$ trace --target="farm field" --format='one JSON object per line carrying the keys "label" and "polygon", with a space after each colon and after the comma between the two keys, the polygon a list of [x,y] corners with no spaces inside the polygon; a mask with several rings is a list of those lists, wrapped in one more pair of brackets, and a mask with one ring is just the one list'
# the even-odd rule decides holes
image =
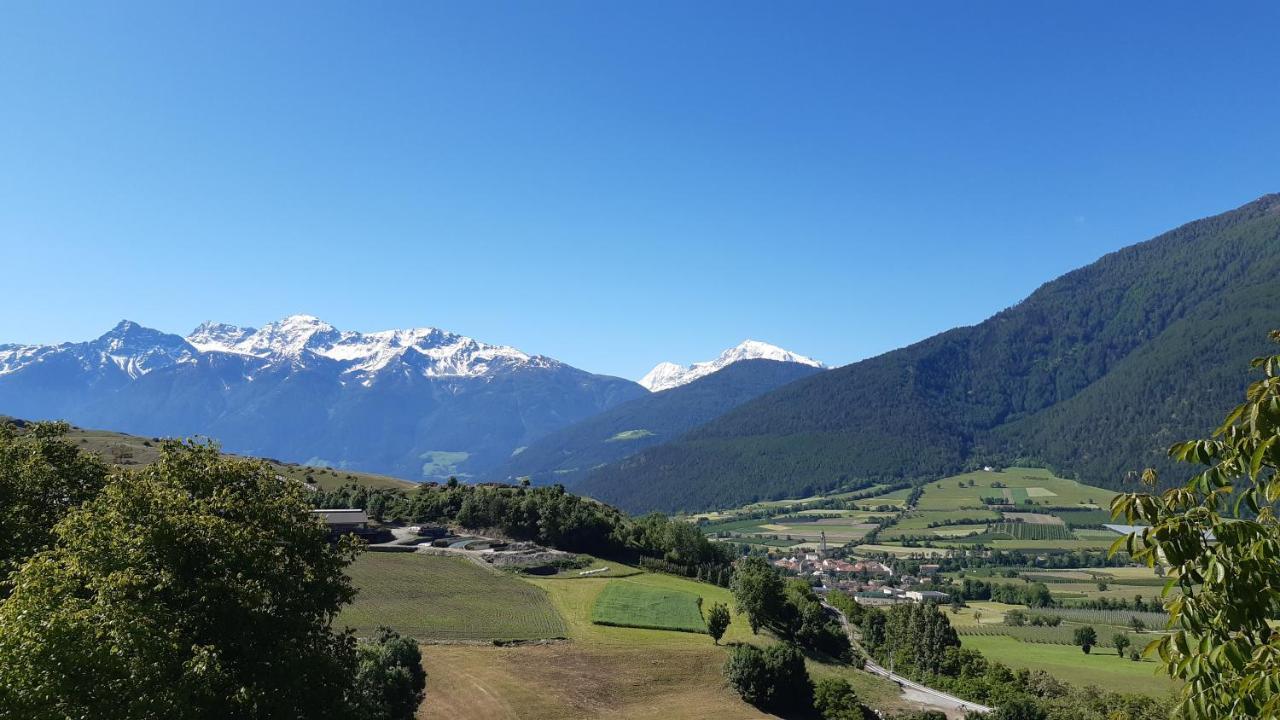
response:
{"label": "farm field", "polygon": [[[671,576],[642,572],[623,581],[589,577],[574,581],[540,578],[524,581],[545,591],[551,603],[566,621],[568,642],[507,647],[472,645],[438,645],[423,648],[430,698],[418,716],[420,720],[507,720],[511,718],[657,720],[665,718],[676,720],[745,720],[770,717],[742,702],[725,684],[720,671],[730,652],[724,643],[739,642],[766,644],[772,641],[765,635],[753,636],[744,617],[735,614],[721,646],[715,646],[707,635],[649,629],[603,626],[590,621],[597,599],[611,583],[622,582],[701,597],[705,606],[718,601],[733,606],[728,589]],[[848,667],[809,662],[812,677],[844,676],[867,702],[892,712],[909,709],[894,684]]]}
{"label": "farm field", "polygon": [[1163,675],[1157,675],[1158,665],[1154,661],[1145,659],[1138,662],[1120,658],[1111,650],[1098,650],[1086,655],[1076,646],[1024,642],[1010,637],[998,636],[961,636],[962,646],[976,650],[1015,669],[1023,668],[1045,670],[1057,678],[1081,686],[1091,685],[1119,692],[1136,692],[1159,697],[1166,695],[1175,689],[1175,683]]}
{"label": "farm field", "polygon": [[[999,472],[976,471],[946,478],[926,485],[918,506],[919,510],[952,510],[969,507],[983,507],[983,497],[996,497],[1005,495],[1016,504],[1021,505],[1028,499],[1037,505],[1060,506],[1077,506],[1083,508],[1107,508],[1115,492],[1082,484],[1076,481],[1057,477],[1045,469],[1012,467]],[[1004,488],[991,487],[993,482],[1008,486]]]}
{"label": "farm field", "polygon": [[[1116,537],[1110,531],[1081,529],[1077,532],[1071,526],[1106,522],[1094,515],[1110,516],[1101,507],[1108,504],[1115,493],[1055,476],[1043,469],[1014,467],[1001,471],[978,471],[950,477],[923,485],[916,507],[898,518],[894,524],[881,530],[877,538],[880,544],[896,545],[911,540],[941,548],[966,548],[978,543],[997,549],[1046,551],[1105,550]],[[989,507],[988,502],[1017,506],[1017,510],[1001,511]],[[908,491],[899,491],[904,499]]]}
{"label": "farm field", "polygon": [[549,600],[546,592],[511,575],[482,567],[467,559],[412,553],[386,553],[371,552],[361,555],[347,570],[359,592],[355,601],[339,615],[335,625],[352,627],[361,635],[370,635],[381,625],[387,625],[402,634],[421,640],[523,640],[563,637],[567,630],[564,622]]}
{"label": "farm field", "polygon": [[699,595],[675,589],[658,588],[625,580],[614,580],[606,585],[595,601],[591,617],[594,624],[622,627],[660,629],[697,633],[706,633],[706,625],[699,607]]}

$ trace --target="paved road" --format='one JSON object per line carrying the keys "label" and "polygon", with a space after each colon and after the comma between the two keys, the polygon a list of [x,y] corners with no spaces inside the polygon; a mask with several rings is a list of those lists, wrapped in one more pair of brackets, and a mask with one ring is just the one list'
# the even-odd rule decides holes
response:
{"label": "paved road", "polygon": [[[896,682],[902,689],[904,696],[909,700],[946,713],[951,717],[961,717],[968,712],[991,713],[993,708],[964,700],[941,691],[928,687],[896,674],[867,659],[864,668],[867,672],[885,677]],[[852,643],[858,647],[856,639],[845,615],[835,607],[823,601],[824,606],[837,614]]]}

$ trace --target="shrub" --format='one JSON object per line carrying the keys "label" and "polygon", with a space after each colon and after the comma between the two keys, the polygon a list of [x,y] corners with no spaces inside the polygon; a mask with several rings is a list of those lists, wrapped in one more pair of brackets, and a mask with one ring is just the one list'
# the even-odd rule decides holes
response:
{"label": "shrub", "polygon": [[864,716],[863,708],[855,691],[848,682],[840,678],[824,678],[817,683],[814,689],[814,707],[820,716],[825,720],[863,720]]}
{"label": "shrub", "polygon": [[729,683],[745,701],[765,711],[779,713],[807,711],[812,708],[814,691],[805,667],[803,654],[794,645],[778,644],[763,650],[751,645],[743,645],[735,647],[725,667],[725,676]]}

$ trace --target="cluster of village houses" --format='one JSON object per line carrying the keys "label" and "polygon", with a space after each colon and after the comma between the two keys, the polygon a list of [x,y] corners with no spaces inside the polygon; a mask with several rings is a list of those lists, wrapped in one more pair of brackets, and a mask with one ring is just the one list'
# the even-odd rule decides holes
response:
{"label": "cluster of village houses", "polygon": [[851,561],[823,556],[823,553],[808,552],[772,560],[774,565],[788,574],[816,581],[815,591],[822,593],[837,589],[850,594],[858,603],[866,605],[883,605],[899,603],[950,602],[949,594],[931,590],[904,590],[921,582],[921,578],[936,575],[940,568],[934,563],[919,566],[920,577],[908,575],[895,575],[893,568],[879,561],[867,559]]}

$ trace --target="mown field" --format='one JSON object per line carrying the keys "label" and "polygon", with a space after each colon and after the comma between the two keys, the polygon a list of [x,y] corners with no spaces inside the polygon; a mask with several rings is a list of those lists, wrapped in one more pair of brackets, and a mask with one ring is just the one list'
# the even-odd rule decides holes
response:
{"label": "mown field", "polygon": [[1023,668],[1044,670],[1061,680],[1081,686],[1091,685],[1119,692],[1141,693],[1154,696],[1165,696],[1176,688],[1175,682],[1159,672],[1159,666],[1152,660],[1146,659],[1136,662],[1117,656],[1114,651],[1106,650],[1085,654],[1078,646],[1024,642],[1008,636],[978,636],[966,635],[961,638],[963,647],[978,650],[991,659],[999,661],[1015,669]]}
{"label": "mown field", "polygon": [[700,633],[705,633],[707,628],[699,606],[699,596],[689,592],[666,588],[657,588],[624,580],[615,580],[606,585],[597,598],[592,610],[592,623],[620,627],[645,628]]}
{"label": "mown field", "polygon": [[[717,601],[733,606],[729,590],[677,577],[642,572],[624,580],[533,578],[522,581],[541,590],[566,623],[568,642],[502,647],[471,645],[437,645],[424,647],[424,663],[429,675],[429,699],[418,716],[422,720],[508,720],[513,718],[655,720],[744,720],[770,717],[742,702],[725,684],[721,671],[732,643],[768,644],[774,641],[767,635],[752,635],[744,617],[736,614],[720,646],[704,634],[601,625],[592,622],[592,614],[602,593],[613,583],[627,583],[648,589],[702,598],[704,608]],[[876,707],[892,711],[909,709],[893,684],[846,666],[809,662],[809,671],[816,678],[835,674],[849,680],[863,698]]]}
{"label": "mown field", "polygon": [[359,591],[355,602],[341,613],[336,625],[353,627],[360,635],[372,634],[379,625],[386,625],[405,635],[427,641],[500,640],[525,640],[564,637],[567,631],[565,623],[550,601],[546,592],[511,575],[483,567],[467,559],[412,553],[384,553],[370,552],[360,556],[347,571]]}

